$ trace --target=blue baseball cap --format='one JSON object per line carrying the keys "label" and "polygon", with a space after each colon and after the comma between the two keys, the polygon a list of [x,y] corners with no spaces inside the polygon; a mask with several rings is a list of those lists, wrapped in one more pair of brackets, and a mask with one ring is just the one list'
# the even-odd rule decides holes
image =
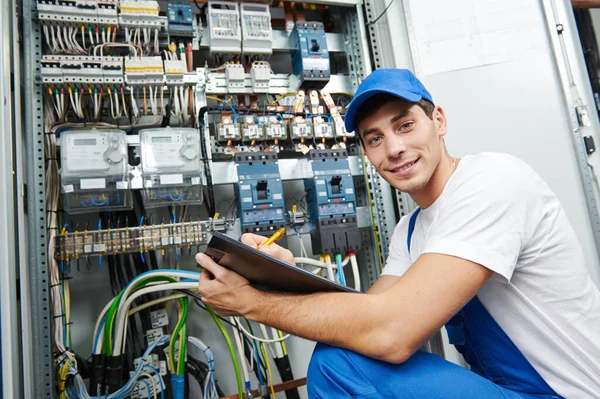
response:
{"label": "blue baseball cap", "polygon": [[365,78],[357,89],[353,99],[347,108],[345,116],[345,127],[348,132],[355,131],[357,127],[355,119],[358,111],[363,104],[369,99],[378,94],[383,93],[389,94],[398,97],[407,101],[415,103],[422,99],[424,99],[434,104],[431,95],[423,85],[410,70],[404,69],[377,69]]}

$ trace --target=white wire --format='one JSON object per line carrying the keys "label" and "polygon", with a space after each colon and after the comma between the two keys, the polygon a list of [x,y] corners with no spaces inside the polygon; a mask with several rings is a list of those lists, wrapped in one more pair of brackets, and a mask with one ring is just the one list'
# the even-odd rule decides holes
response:
{"label": "white wire", "polygon": [[[167,283],[143,288],[136,291],[129,296],[125,302],[120,304],[117,318],[115,342],[114,343],[113,356],[120,356],[122,348],[121,345],[123,341],[123,336],[125,332],[123,329],[127,316],[127,312],[122,311],[125,309],[129,309],[130,305],[137,297],[153,292],[168,290],[174,290],[197,289],[197,282],[193,282],[189,283]],[[128,293],[126,289],[124,296]],[[130,286],[129,288],[134,288]]]}
{"label": "white wire", "polygon": [[349,257],[352,268],[353,278],[354,276],[354,287],[357,291],[361,289],[361,284],[358,266],[357,260],[355,255],[353,255]]}
{"label": "white wire", "polygon": [[135,118],[137,119],[139,115],[139,108],[138,108],[136,99],[134,97],[134,88],[129,86],[130,94],[132,108],[132,112]]}
{"label": "white wire", "polygon": [[124,113],[127,118],[129,117],[126,104],[125,96],[123,87],[120,88],[121,93],[121,97],[123,110]]}
{"label": "white wire", "polygon": [[90,41],[90,46],[94,46],[95,42],[94,41],[93,35],[91,30],[88,30],[88,33]]}
{"label": "white wire", "polygon": [[[149,374],[144,372],[140,372],[142,373],[139,373],[139,377],[146,377],[149,381],[148,380],[149,384],[147,385],[151,386],[153,394],[154,399],[157,399],[157,391],[153,377]],[[147,392],[149,398],[151,393],[152,392]],[[138,379],[138,381],[142,381],[140,380]]]}
{"label": "white wire", "polygon": [[[267,345],[266,345],[268,348],[272,358],[276,358],[276,348],[275,350],[276,344],[274,343],[267,343]],[[265,326],[259,323],[258,325],[261,332],[263,336],[263,338],[270,339]]]}
{"label": "white wire", "polygon": [[84,50],[88,51],[87,50],[86,41],[85,29],[83,29],[79,32],[81,32],[82,43]]}
{"label": "white wire", "polygon": [[60,27],[57,27],[56,34],[56,36],[60,50],[63,52],[67,51],[63,43],[62,39],[60,35],[61,30]]}
{"label": "white wire", "polygon": [[331,261],[331,257],[328,255],[326,255],[325,258],[326,267],[328,272],[328,279],[332,281],[335,281],[335,275],[333,271],[333,265]]}
{"label": "white wire", "polygon": [[[246,383],[250,381],[249,376],[248,370],[247,361],[244,354],[244,347],[241,339],[239,330],[233,327],[233,333],[235,342],[237,347],[241,365],[244,382]],[[236,321],[234,317],[230,317],[231,322],[235,325]]]}
{"label": "white wire", "polygon": [[257,341],[265,343],[272,343],[281,342],[285,340],[290,337],[290,334],[287,334],[280,338],[274,339],[267,339],[256,337],[246,330],[239,320],[236,316],[236,320],[239,327],[246,336]]}

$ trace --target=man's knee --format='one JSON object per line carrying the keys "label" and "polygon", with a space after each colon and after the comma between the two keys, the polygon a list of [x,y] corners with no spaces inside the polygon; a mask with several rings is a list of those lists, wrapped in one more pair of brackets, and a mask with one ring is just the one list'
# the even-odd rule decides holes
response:
{"label": "man's knee", "polygon": [[[309,366],[307,376],[307,382],[309,397],[313,398],[347,398],[359,395],[364,395],[377,392],[370,380],[365,377],[361,370],[364,367],[369,367],[364,362],[372,362],[372,359],[368,359],[354,352],[320,343],[315,348]],[[352,375],[352,379],[347,377]]]}
{"label": "man's knee", "polygon": [[343,352],[346,350],[321,343],[317,343],[314,350],[309,364],[307,376],[308,379],[318,378],[331,369],[332,365],[340,363],[344,357]]}

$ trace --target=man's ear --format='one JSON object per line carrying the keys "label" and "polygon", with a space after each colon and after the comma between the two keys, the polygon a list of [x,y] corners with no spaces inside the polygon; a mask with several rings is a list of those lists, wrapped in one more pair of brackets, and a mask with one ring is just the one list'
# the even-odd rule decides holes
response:
{"label": "man's ear", "polygon": [[446,135],[447,131],[447,121],[444,110],[440,106],[436,106],[433,111],[432,118],[437,131],[439,136],[442,137]]}

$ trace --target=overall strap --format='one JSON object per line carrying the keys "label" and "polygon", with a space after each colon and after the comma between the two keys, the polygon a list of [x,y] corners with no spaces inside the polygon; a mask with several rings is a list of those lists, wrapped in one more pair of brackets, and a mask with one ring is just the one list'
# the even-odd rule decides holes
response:
{"label": "overall strap", "polygon": [[411,215],[409,222],[408,232],[407,239],[407,244],[408,252],[410,255],[411,245],[412,235],[413,235],[417,218],[417,217],[421,210],[420,208],[417,208],[415,212]]}

